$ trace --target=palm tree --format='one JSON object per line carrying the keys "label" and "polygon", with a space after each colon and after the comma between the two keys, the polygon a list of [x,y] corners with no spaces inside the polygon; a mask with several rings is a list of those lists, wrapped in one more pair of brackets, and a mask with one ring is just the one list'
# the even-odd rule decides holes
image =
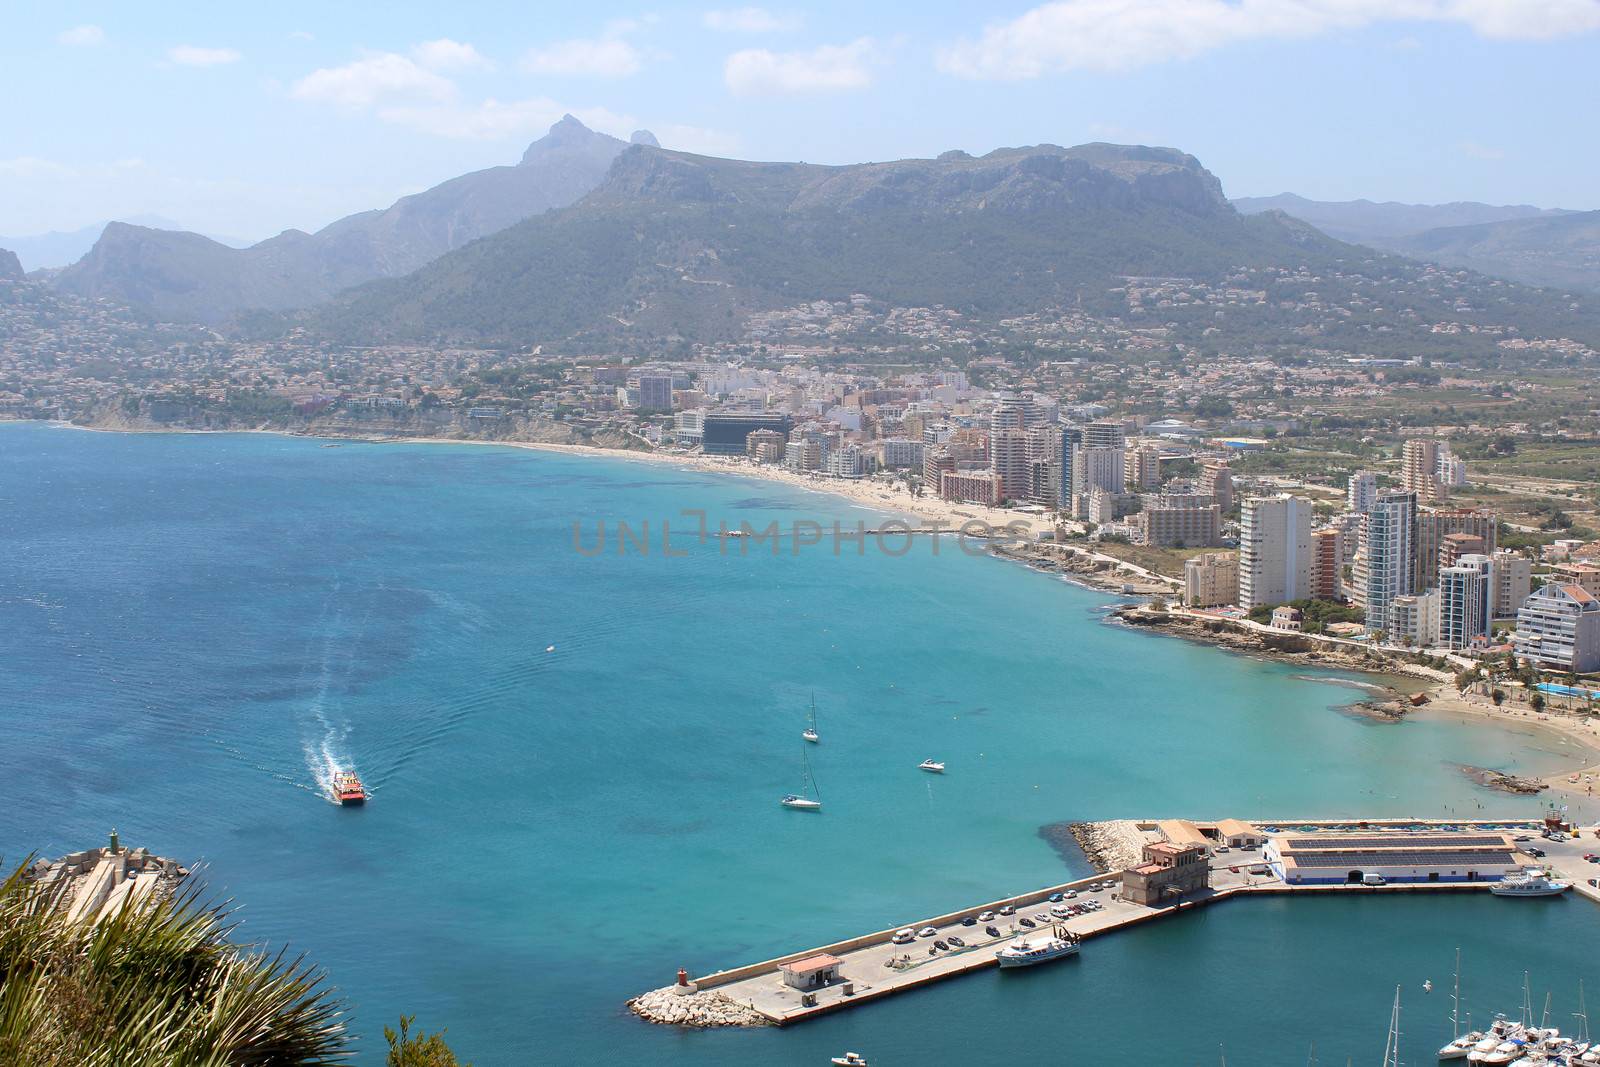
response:
{"label": "palm tree", "polygon": [[233,928],[225,905],[202,905],[191,890],[127,905],[96,920],[69,921],[65,894],[26,876],[26,863],[0,883],[0,1063],[22,1067],[111,1067],[115,1065],[290,1065],[316,1067],[349,1062],[341,1005],[332,996],[324,974],[304,960],[235,946],[227,938]]}

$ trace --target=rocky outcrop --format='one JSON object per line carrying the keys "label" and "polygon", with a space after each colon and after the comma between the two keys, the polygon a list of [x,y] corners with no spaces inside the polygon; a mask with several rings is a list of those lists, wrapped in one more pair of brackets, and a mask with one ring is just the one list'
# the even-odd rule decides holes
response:
{"label": "rocky outcrop", "polygon": [[1124,870],[1142,862],[1143,848],[1147,838],[1135,822],[1130,820],[1115,820],[1106,822],[1075,823],[1070,826],[1072,834],[1096,871],[1101,873]]}
{"label": "rocky outcrop", "polygon": [[1497,770],[1466,765],[1460,765],[1460,771],[1476,782],[1488,788],[1519,795],[1529,795],[1536,794],[1548,788],[1547,784],[1533,779],[1528,779]]}
{"label": "rocky outcrop", "polygon": [[680,987],[670,986],[654,990],[628,1001],[628,1009],[651,1023],[702,1028],[766,1026],[772,1023],[767,1017],[715,991],[679,992]]}
{"label": "rocky outcrop", "polygon": [[23,280],[24,272],[20,260],[15,252],[0,248],[0,279],[11,280]]}

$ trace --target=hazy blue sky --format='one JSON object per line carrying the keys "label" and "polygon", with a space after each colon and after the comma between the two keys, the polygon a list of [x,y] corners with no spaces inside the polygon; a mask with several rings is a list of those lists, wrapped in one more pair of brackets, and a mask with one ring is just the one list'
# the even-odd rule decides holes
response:
{"label": "hazy blue sky", "polygon": [[1032,143],[1107,140],[1177,146],[1198,156],[1235,196],[1293,191],[1319,199],[1477,200],[1600,209],[1600,143],[1595,72],[1600,66],[1600,0],[1061,0],[1055,3],[797,3],[766,8],[400,1],[385,3],[67,3],[0,7],[0,234],[74,228],[108,217],[156,213],[209,232],[255,238],[292,226],[310,229],[474,168],[509,162],[566,110],[609,133],[651,128],[666,146],[760,159],[853,162]]}

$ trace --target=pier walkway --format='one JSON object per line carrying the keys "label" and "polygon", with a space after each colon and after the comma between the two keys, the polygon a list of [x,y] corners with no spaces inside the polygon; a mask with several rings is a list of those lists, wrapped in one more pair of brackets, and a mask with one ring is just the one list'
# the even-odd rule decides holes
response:
{"label": "pier walkway", "polygon": [[[1150,907],[1120,899],[1121,871],[1114,871],[997,900],[756,963],[697,977],[692,987],[701,992],[712,991],[778,1025],[786,1025],[957,976],[997,966],[995,952],[1016,939],[1049,936],[1052,927],[1061,926],[1084,939],[1083,958],[1093,958],[1093,939],[1230,898],[1262,894],[1469,892],[1488,890],[1494,882],[1401,882],[1377,886],[1362,884],[1287,885],[1265,865],[1262,850],[1234,850],[1209,857],[1211,887],[1172,904]],[[1587,885],[1588,878],[1600,879],[1600,863],[1586,862],[1584,855],[1600,851],[1593,827],[1563,842],[1533,839],[1547,854],[1541,859],[1528,854],[1525,862],[1546,864],[1590,900],[1600,902],[1600,887]],[[805,991],[786,985],[779,968],[785,963],[824,954],[837,958],[836,979],[817,989]],[[1098,901],[1100,909],[1063,919],[1050,914],[1051,895],[1074,893],[1067,905]],[[893,944],[893,934],[903,927],[920,932],[910,944]],[[932,949],[934,941],[948,941],[952,934],[966,943],[947,952]],[[1471,821],[1458,821],[1451,826],[1466,835],[1480,829]],[[994,918],[964,926],[963,920],[993,911]],[[1078,966],[1082,957],[1046,966]],[[1373,830],[1401,824],[1373,822]],[[1011,916],[998,914],[1007,905],[1015,910]],[[986,926],[995,928],[1000,936],[985,934]],[[1404,823],[1419,829],[1426,820]],[[1092,886],[1109,882],[1112,887],[1098,890]],[[921,937],[920,931],[932,927],[934,933]],[[1036,925],[1022,925],[1024,917]]]}

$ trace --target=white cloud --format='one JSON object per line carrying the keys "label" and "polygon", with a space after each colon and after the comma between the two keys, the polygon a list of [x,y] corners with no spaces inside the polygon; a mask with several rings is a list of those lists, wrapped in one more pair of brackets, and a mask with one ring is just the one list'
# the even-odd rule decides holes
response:
{"label": "white cloud", "polygon": [[168,56],[172,62],[183,66],[206,67],[230,64],[242,59],[240,51],[230,48],[212,48],[181,45],[169,50]]}
{"label": "white cloud", "polygon": [[762,7],[742,7],[733,9],[711,10],[702,13],[702,23],[706,28],[723,32],[756,33],[789,32],[799,28],[802,20],[796,15],[775,13]]}
{"label": "white cloud", "polygon": [[453,100],[458,92],[452,81],[420,65],[411,58],[393,53],[381,53],[362,58],[343,66],[316,70],[294,83],[290,94],[300,100],[330,103],[352,110],[364,110],[382,102],[401,100],[443,102]]}
{"label": "white cloud", "polygon": [[630,42],[614,35],[596,38],[567,40],[529,51],[523,61],[524,68],[532,73],[569,76],[587,76],[613,78],[629,76],[637,72],[643,64],[642,52]]}
{"label": "white cloud", "polygon": [[456,41],[446,38],[422,43],[412,48],[412,54],[420,64],[432,70],[452,70],[482,68],[492,68],[493,64],[470,44]]}
{"label": "white cloud", "polygon": [[988,25],[977,40],[964,40],[939,51],[935,59],[940,70],[966,78],[1016,80],[1067,70],[1114,71],[1194,56],[1241,41],[1299,38],[1393,22],[1437,22],[1464,25],[1485,38],[1538,40],[1600,29],[1600,3],[1595,0],[1058,0],[1033,8],[1017,18]]}
{"label": "white cloud", "polygon": [[724,71],[725,82],[734,93],[741,95],[787,94],[849,90],[863,88],[871,84],[870,66],[877,54],[877,47],[871,38],[861,38],[845,45],[825,45],[812,50],[778,53],[765,49],[749,49],[734,53],[727,58]]}
{"label": "white cloud", "polygon": [[57,41],[61,44],[70,46],[85,47],[95,46],[105,43],[106,36],[102,28],[97,25],[84,24],[65,31],[58,35]]}

